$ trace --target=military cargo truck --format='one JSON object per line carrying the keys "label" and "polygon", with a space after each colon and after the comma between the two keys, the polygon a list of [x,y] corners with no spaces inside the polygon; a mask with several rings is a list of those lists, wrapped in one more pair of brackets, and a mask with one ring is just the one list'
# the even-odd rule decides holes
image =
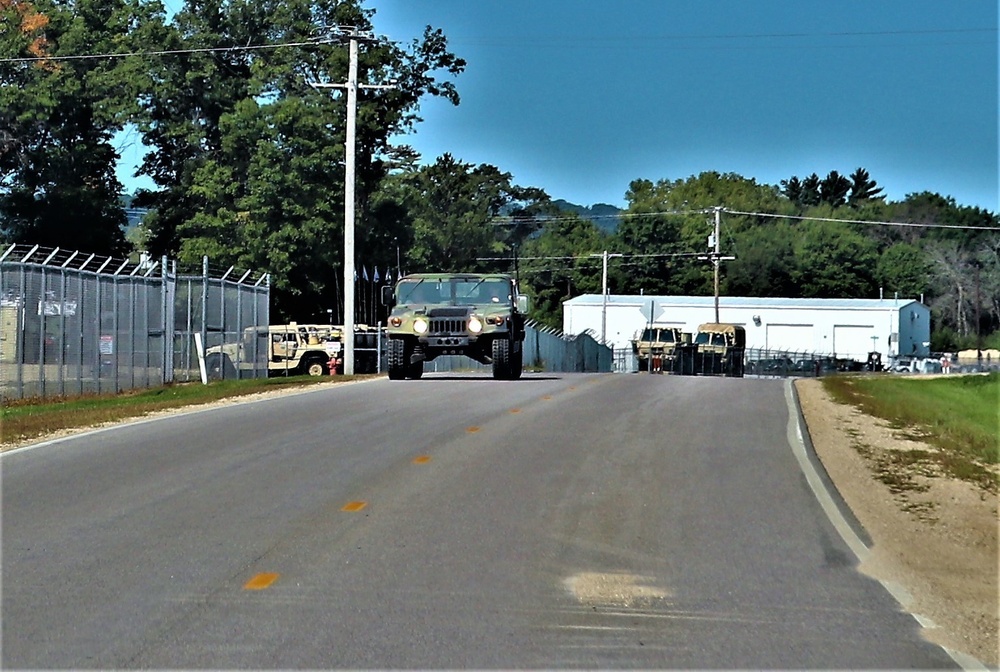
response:
{"label": "military cargo truck", "polygon": [[639,371],[649,371],[653,361],[659,361],[659,371],[672,371],[676,347],[684,341],[682,331],[679,327],[662,325],[649,325],[636,335],[632,342],[633,351],[637,358]]}
{"label": "military cargo truck", "polygon": [[427,273],[404,276],[392,287],[384,287],[382,301],[393,308],[387,318],[388,376],[393,380],[421,378],[424,363],[443,355],[464,355],[478,362],[491,365],[494,379],[516,379],[521,376],[523,365],[524,322],[528,307],[528,297],[517,293],[516,282],[509,276],[500,274],[447,273]]}

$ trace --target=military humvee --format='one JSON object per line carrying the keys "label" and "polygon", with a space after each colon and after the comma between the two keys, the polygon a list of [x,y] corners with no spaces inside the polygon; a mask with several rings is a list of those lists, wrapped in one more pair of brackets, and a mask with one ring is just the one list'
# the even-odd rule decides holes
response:
{"label": "military humvee", "polygon": [[463,355],[483,364],[491,364],[493,377],[497,379],[518,379],[522,373],[523,359],[524,321],[528,308],[527,296],[518,294],[516,284],[510,276],[499,274],[426,273],[409,275],[399,280],[395,286],[383,288],[383,302],[393,307],[387,319],[388,373],[390,379],[421,378],[425,361],[431,361],[442,355]]}
{"label": "military humvee", "polygon": [[342,329],[336,326],[292,323],[284,325],[275,325],[246,328],[241,343],[229,343],[207,349],[205,357],[208,376],[214,378],[236,378],[239,371],[257,368],[256,358],[266,358],[268,376],[304,374],[316,376],[327,374],[330,366],[338,366],[342,357]]}
{"label": "military humvee", "polygon": [[697,356],[700,361],[700,372],[707,374],[723,374],[727,376],[740,377],[744,376],[744,361],[746,342],[746,334],[743,326],[723,323],[706,323],[700,325],[694,341],[697,348]]}
{"label": "military humvee", "polygon": [[633,351],[637,358],[639,371],[645,371],[650,370],[650,363],[655,358],[659,358],[661,370],[672,370],[676,346],[683,342],[682,330],[678,327],[658,325],[649,325],[632,340]]}

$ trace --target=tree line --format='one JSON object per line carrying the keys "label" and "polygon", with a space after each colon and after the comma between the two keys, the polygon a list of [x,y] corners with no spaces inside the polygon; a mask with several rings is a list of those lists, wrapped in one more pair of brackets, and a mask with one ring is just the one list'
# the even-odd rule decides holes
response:
{"label": "tree line", "polygon": [[[377,13],[359,0],[188,0],[169,18],[158,0],[0,0],[0,239],[121,256],[139,249],[196,264],[205,254],[217,263],[270,272],[273,319],[322,319],[341,293],[346,105],[343,95],[313,88],[311,83],[347,81],[347,45],[329,27],[344,25],[375,33]],[[394,86],[358,92],[356,249],[359,265],[409,270],[510,270],[518,273],[534,298],[534,318],[559,326],[563,299],[601,289],[600,252],[619,253],[610,267],[609,290],[617,293],[710,294],[711,267],[699,259],[711,229],[704,210],[718,205],[739,213],[723,215],[722,250],[736,258],[723,264],[722,291],[728,295],[833,297],[924,296],[935,312],[935,347],[951,349],[978,333],[1000,329],[1000,241],[997,232],[939,226],[997,227],[997,215],[931,192],[910,194],[901,202],[887,202],[876,182],[862,167],[847,175],[832,171],[765,185],[739,175],[710,172],[677,180],[633,180],[613,226],[561,209],[540,188],[519,186],[500,167],[470,164],[449,153],[424,166],[404,138],[419,125],[420,102],[434,96],[460,104],[455,82],[467,63],[450,50],[443,31],[429,27],[408,43],[372,41],[360,49],[359,82]],[[114,136],[131,128],[149,149],[138,171],[156,186],[132,195],[130,205],[151,209],[134,240],[126,240]],[[907,227],[825,221],[844,219],[934,225]]]}

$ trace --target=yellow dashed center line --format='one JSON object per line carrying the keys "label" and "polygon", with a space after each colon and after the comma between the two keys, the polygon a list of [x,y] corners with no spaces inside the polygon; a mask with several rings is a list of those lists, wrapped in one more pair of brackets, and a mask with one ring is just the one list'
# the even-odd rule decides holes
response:
{"label": "yellow dashed center line", "polygon": [[343,506],[341,510],[347,512],[356,512],[362,510],[368,504],[363,501],[352,501]]}
{"label": "yellow dashed center line", "polygon": [[267,588],[273,584],[279,577],[279,573],[259,573],[253,577],[244,585],[244,589],[249,590],[262,590]]}
{"label": "yellow dashed center line", "polygon": [[411,461],[415,464],[425,464],[431,460],[431,457],[427,455],[421,455],[416,457]]}
{"label": "yellow dashed center line", "polygon": [[476,426],[470,426],[465,430],[469,433],[476,433],[480,431],[480,427]]}
{"label": "yellow dashed center line", "polygon": [[544,395],[542,398],[542,400],[551,400],[553,396],[549,395]]}
{"label": "yellow dashed center line", "polygon": [[510,409],[510,413],[515,414],[520,413],[522,409],[516,408],[512,409]]}

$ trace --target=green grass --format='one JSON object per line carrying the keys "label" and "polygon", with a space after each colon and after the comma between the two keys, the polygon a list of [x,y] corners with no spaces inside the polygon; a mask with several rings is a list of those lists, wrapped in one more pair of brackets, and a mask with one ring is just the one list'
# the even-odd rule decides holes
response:
{"label": "green grass", "polygon": [[204,385],[197,383],[173,384],[161,387],[113,394],[58,398],[35,398],[23,400],[6,400],[0,408],[0,448],[7,448],[16,443],[44,436],[59,430],[90,427],[104,423],[139,417],[153,412],[209,403],[220,400],[276,390],[370,378],[373,374],[352,376],[324,377],[298,376],[262,379],[219,381]]}
{"label": "green grass", "polygon": [[927,378],[894,376],[834,376],[823,379],[825,387],[835,400],[855,406],[867,414],[884,419],[908,437],[925,442],[938,449],[934,452],[924,451],[910,458],[917,465],[932,462],[946,474],[976,483],[995,492],[1000,481],[994,468],[1000,461],[1000,372],[986,375],[947,376]]}

